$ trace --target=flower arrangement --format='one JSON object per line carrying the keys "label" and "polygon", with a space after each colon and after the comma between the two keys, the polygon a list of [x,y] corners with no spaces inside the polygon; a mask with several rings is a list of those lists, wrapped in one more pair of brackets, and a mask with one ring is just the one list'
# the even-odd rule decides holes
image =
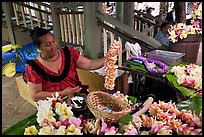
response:
{"label": "flower arrangement", "polygon": [[73,108],[71,106],[67,106],[66,102],[63,101],[60,97],[58,93],[55,94],[57,95],[50,97],[52,98],[48,97],[47,100],[40,100],[36,103],[37,105],[37,109],[38,111],[36,115],[37,117],[37,121],[40,127],[38,130],[35,125],[30,126],[25,129],[24,135],[81,135],[83,134],[81,131],[83,127],[82,124],[82,116],[81,116],[78,118],[75,117],[71,109]]}
{"label": "flower arrangement", "polygon": [[194,6],[194,8],[191,14],[192,20],[191,18],[190,25],[187,25],[183,23],[178,23],[173,26],[171,30],[169,30],[169,35],[170,35],[169,39],[174,43],[186,38],[189,34],[197,34],[202,35],[202,27],[199,20],[203,19],[202,18],[202,14],[200,9],[198,9],[198,2],[193,2]]}
{"label": "flower arrangement", "polygon": [[202,27],[201,29],[197,21],[193,20],[195,21],[192,21],[193,25],[187,25],[183,23],[179,23],[175,24],[169,32],[170,37],[169,35],[170,42],[171,40],[174,43],[179,41],[180,40],[184,39],[190,34],[202,34]]}
{"label": "flower arrangement", "polygon": [[201,66],[194,64],[190,63],[192,64],[187,65],[179,66],[181,65],[175,66],[174,65],[170,71],[171,73],[175,74],[178,79],[177,78],[177,83],[180,85],[184,85],[182,86],[187,87],[199,90],[202,89],[202,66]]}

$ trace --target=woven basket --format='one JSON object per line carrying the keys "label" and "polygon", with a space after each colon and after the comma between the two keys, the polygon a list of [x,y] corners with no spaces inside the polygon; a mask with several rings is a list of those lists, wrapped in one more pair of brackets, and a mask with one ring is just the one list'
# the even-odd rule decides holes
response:
{"label": "woven basket", "polygon": [[[131,109],[130,105],[126,102],[117,98],[110,94],[102,91],[93,91],[88,94],[86,99],[87,105],[88,107],[95,117],[95,118],[99,118],[102,117],[107,123],[111,122],[112,123],[117,123],[120,119],[122,117],[131,111]],[[112,111],[106,110],[103,109],[106,108],[112,108]]]}

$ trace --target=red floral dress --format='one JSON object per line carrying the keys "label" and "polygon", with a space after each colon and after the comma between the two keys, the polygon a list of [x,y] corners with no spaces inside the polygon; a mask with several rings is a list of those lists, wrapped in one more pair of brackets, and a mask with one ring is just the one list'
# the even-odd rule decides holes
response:
{"label": "red floral dress", "polygon": [[30,63],[26,66],[25,80],[31,82],[31,83],[40,84],[42,83],[42,90],[45,91],[60,91],[66,89],[64,88],[71,87],[82,86],[81,82],[79,80],[76,68],[76,63],[78,59],[80,54],[76,49],[66,47],[61,49],[60,50],[62,57],[62,64],[60,69],[58,73],[53,72],[46,67],[41,64],[37,59],[35,59]]}

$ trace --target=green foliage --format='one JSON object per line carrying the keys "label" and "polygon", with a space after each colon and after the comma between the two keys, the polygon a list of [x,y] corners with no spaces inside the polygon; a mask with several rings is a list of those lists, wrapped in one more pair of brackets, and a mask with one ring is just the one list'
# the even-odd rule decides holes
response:
{"label": "green foliage", "polygon": [[178,84],[177,81],[177,77],[174,75],[170,73],[167,74],[165,74],[166,77],[171,84],[180,91],[181,91],[182,94],[186,96],[189,96],[195,92],[197,91],[195,89],[191,89]]}
{"label": "green foliage", "polygon": [[128,114],[124,115],[120,120],[118,124],[119,126],[118,134],[119,133],[123,134],[121,133],[123,133],[123,129],[121,128],[125,125],[128,125],[129,122],[132,121],[132,117],[133,119],[132,114],[131,116],[128,112]]}
{"label": "green foliage", "polygon": [[23,135],[25,130],[25,128],[26,128],[32,125],[35,125],[38,130],[39,126],[37,122],[37,119],[36,114],[33,115],[19,122],[7,129],[3,131],[2,135]]}
{"label": "green foliage", "polygon": [[195,112],[196,116],[200,116],[199,115],[202,110],[202,97],[201,97],[198,95],[194,95],[193,97],[186,100],[178,103],[176,104],[178,109],[181,110],[181,109],[192,110],[190,111]]}
{"label": "green foliage", "polygon": [[134,106],[135,105],[137,100],[136,97],[132,96],[128,96],[128,100],[131,101],[128,103],[132,106]]}

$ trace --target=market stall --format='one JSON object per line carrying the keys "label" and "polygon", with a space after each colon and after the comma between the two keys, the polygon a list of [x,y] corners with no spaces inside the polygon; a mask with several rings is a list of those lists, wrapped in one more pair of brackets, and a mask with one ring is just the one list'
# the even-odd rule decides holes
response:
{"label": "market stall", "polygon": [[[44,100],[36,101],[37,113],[27,118],[4,131],[2,135],[82,135],[86,134],[95,135],[202,135],[202,66],[194,64],[188,64],[181,62],[173,66],[167,64],[159,60],[156,60],[148,57],[143,54],[137,54],[137,56],[132,56],[124,63],[124,67],[134,72],[142,74],[163,80],[166,82],[171,84],[186,97],[185,100],[175,102],[171,101],[165,102],[161,100],[155,101],[154,95],[149,94],[141,98],[124,94],[119,91],[112,92],[115,85],[115,71],[118,66],[114,66],[116,61],[117,52],[120,46],[116,44],[111,44],[105,63],[106,71],[104,86],[107,90],[107,92],[101,91],[93,91],[86,95],[78,94],[71,98],[72,102],[71,106],[67,105],[67,98],[61,98],[58,93]],[[196,80],[192,78],[197,78]]]}

